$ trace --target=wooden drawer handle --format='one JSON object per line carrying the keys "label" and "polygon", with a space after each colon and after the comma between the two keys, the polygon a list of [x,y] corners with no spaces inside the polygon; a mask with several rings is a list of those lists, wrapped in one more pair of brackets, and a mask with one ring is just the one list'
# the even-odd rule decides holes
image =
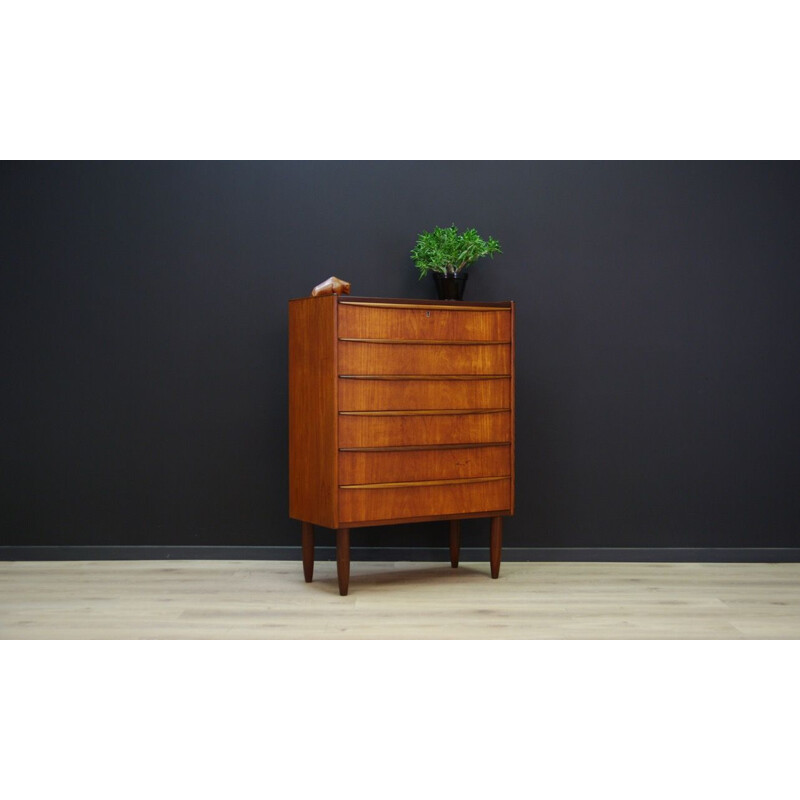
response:
{"label": "wooden drawer handle", "polygon": [[418,481],[394,482],[389,483],[359,484],[341,485],[339,489],[371,489],[402,488],[420,486],[437,486],[480,483],[502,480],[508,480],[511,476],[495,476],[488,477],[453,479]]}
{"label": "wooden drawer handle", "polygon": [[394,410],[372,411],[339,411],[339,415],[350,416],[428,416],[443,415],[456,416],[482,414],[509,412],[509,408],[489,408],[485,409],[434,409],[412,410]]}
{"label": "wooden drawer handle", "polygon": [[468,449],[488,447],[492,447],[511,446],[509,441],[502,442],[486,442],[466,443],[444,444],[431,444],[388,446],[343,447],[339,448],[339,452],[397,452],[439,450]]}
{"label": "wooden drawer handle", "polygon": [[442,340],[424,339],[392,339],[339,337],[339,341],[346,342],[382,344],[399,344],[422,345],[457,345],[461,346],[504,345],[511,345],[511,340],[450,340],[446,339]]}
{"label": "wooden drawer handle", "polygon": [[402,381],[409,381],[416,380],[420,381],[431,380],[454,380],[459,381],[476,380],[508,379],[512,376],[508,374],[419,374],[380,374],[376,373],[363,375],[341,374],[338,377],[342,379],[365,380]]}
{"label": "wooden drawer handle", "polygon": [[462,311],[487,312],[504,312],[509,313],[511,309],[507,307],[490,307],[462,305],[421,305],[413,304],[365,302],[355,301],[343,301],[339,300],[339,305],[370,307],[389,309],[415,309],[428,311],[433,310]]}

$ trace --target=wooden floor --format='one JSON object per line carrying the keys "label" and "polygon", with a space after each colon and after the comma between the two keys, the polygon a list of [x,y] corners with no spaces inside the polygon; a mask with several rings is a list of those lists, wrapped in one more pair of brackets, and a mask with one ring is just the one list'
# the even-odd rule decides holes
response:
{"label": "wooden floor", "polygon": [[313,584],[304,583],[301,563],[284,561],[147,561],[51,562],[0,562],[0,639],[708,639],[800,639],[800,564],[594,563],[505,563],[498,580],[489,579],[489,563],[467,563],[456,569],[437,563],[353,562],[348,597],[339,597],[334,562],[317,562]]}

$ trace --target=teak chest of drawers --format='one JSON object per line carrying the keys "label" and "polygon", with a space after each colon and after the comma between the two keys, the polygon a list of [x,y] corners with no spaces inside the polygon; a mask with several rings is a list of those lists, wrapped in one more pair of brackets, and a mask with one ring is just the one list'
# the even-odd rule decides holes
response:
{"label": "teak chest of drawers", "polygon": [[458,566],[461,518],[490,517],[490,557],[492,578],[499,575],[503,516],[514,512],[514,304],[367,298],[332,296],[291,300],[289,306],[289,516],[301,521],[305,580],[312,580],[314,557],[314,525],[337,530],[337,564],[340,595],[348,592],[350,528],[416,521],[449,520],[451,565]]}

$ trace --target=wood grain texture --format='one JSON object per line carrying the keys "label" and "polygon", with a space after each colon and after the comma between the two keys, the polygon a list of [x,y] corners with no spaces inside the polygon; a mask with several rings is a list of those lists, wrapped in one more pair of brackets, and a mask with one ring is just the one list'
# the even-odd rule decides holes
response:
{"label": "wood grain texture", "polygon": [[329,527],[336,527],[338,447],[337,400],[336,296],[291,300],[289,307],[289,513],[293,518]]}
{"label": "wood grain texture", "polygon": [[341,447],[449,444],[511,441],[511,412],[429,416],[405,416],[383,417],[341,415],[339,419],[339,441]]}
{"label": "wood grain texture", "polygon": [[365,489],[404,488],[415,486],[428,486],[465,485],[498,480],[506,480],[510,477],[507,475],[503,476],[497,476],[473,478],[463,478],[417,481],[411,481],[380,483],[343,485],[339,488],[356,490]]}
{"label": "wood grain texture", "polygon": [[510,340],[489,340],[478,342],[471,340],[457,340],[413,339],[380,339],[339,337],[340,342],[372,343],[375,344],[394,344],[420,346],[441,345],[470,345],[477,346],[506,345],[511,344]]}
{"label": "wood grain texture", "polygon": [[463,416],[494,413],[508,412],[511,410],[504,408],[468,409],[407,409],[385,410],[348,410],[339,412],[340,416],[384,417],[431,416]]}
{"label": "wood grain texture", "polygon": [[411,518],[425,516],[498,511],[508,509],[510,505],[510,479],[502,479],[476,483],[367,489],[341,489],[339,502],[342,524],[394,518]]}
{"label": "wood grain texture", "polygon": [[510,435],[511,445],[510,449],[511,465],[510,473],[511,479],[510,515],[513,516],[515,507],[515,494],[516,472],[515,465],[516,443],[515,436],[516,426],[515,422],[516,418],[516,303],[510,302],[511,316],[510,326],[511,340],[510,367],[511,371],[510,390],[511,417],[510,424]]}
{"label": "wood grain texture", "polygon": [[467,381],[499,379],[509,379],[511,374],[491,374],[487,373],[478,375],[466,374],[415,374],[411,373],[361,374],[343,374],[339,374],[339,378],[351,380],[386,381]]}
{"label": "wood grain texture", "polygon": [[376,452],[341,452],[339,456],[339,480],[341,485],[454,478],[474,478],[504,475],[510,475],[511,467],[510,444],[490,447]]}
{"label": "wood grain texture", "polygon": [[360,562],[353,547],[350,575],[355,591],[343,599],[339,594],[335,561],[319,561],[313,584],[305,584],[299,561],[234,561],[226,560],[0,562],[0,639],[108,640],[123,639],[317,640],[322,639],[456,640],[463,639],[529,640],[534,639],[621,640],[800,639],[800,564],[504,562],[502,580],[489,581],[490,564],[467,560],[452,570],[444,545],[440,562]]}
{"label": "wood grain texture", "polygon": [[[498,517],[509,512],[513,502],[513,439],[514,407],[513,342],[514,307],[512,303],[490,304],[383,301],[367,298],[342,299],[333,295],[326,303],[304,300],[290,302],[290,514],[304,522],[302,537],[304,572],[309,582],[313,571],[312,523],[337,530],[340,577],[346,573],[344,550],[349,548],[349,528],[411,520],[456,519],[479,515]],[[497,539],[493,532],[492,564],[498,560]],[[347,578],[342,578],[342,595],[347,593]]]}
{"label": "wood grain texture", "polygon": [[443,374],[463,375],[496,374],[510,375],[511,365],[511,345],[460,345],[436,345],[384,344],[349,342],[339,342],[339,374],[383,374],[390,373],[420,375]]}
{"label": "wood grain texture", "polygon": [[427,310],[436,309],[459,312],[470,311],[487,311],[508,309],[508,301],[494,302],[417,299],[393,298],[374,298],[353,296],[349,298],[342,298],[343,305],[362,306],[382,308],[390,307],[398,309],[422,309]]}
{"label": "wood grain texture", "polygon": [[382,526],[423,522],[435,522],[442,521],[487,518],[497,515],[510,516],[510,509],[494,509],[490,511],[483,511],[472,513],[454,513],[418,515],[413,517],[394,517],[386,519],[372,519],[361,521],[351,521],[347,523],[350,528],[362,528],[374,526]]}
{"label": "wood grain texture", "polygon": [[341,378],[339,382],[339,407],[341,411],[356,410],[372,411],[376,410],[463,409],[510,409],[511,378],[463,380],[391,380],[361,380]]}
{"label": "wood grain texture", "polygon": [[456,313],[450,308],[395,308],[390,306],[378,307],[339,304],[339,336],[343,338],[412,339],[474,341],[510,340],[511,322],[510,303],[504,307],[485,310],[461,310]]}
{"label": "wood grain texture", "polygon": [[500,446],[510,444],[507,442],[488,442],[486,443],[466,443],[439,445],[406,445],[382,447],[339,447],[340,452],[413,452],[428,450],[457,449],[468,449],[472,448]]}

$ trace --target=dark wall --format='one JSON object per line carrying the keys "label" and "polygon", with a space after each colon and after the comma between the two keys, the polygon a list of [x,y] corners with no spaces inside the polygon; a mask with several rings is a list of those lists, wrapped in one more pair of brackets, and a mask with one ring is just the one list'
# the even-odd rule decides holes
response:
{"label": "dark wall", "polygon": [[[506,525],[506,546],[589,547],[788,547],[800,545],[800,169],[796,163],[271,162],[263,163],[8,163],[0,167],[0,247],[2,323],[2,545],[296,545],[300,526],[287,518],[287,303],[333,273],[349,281],[358,295],[433,297],[432,283],[418,281],[408,255],[419,231],[453,223],[499,238],[505,253],[472,268],[466,299],[517,301],[517,516]],[[440,527],[429,525],[354,532],[353,543],[444,545]],[[481,522],[466,524],[464,545],[486,543]]]}

